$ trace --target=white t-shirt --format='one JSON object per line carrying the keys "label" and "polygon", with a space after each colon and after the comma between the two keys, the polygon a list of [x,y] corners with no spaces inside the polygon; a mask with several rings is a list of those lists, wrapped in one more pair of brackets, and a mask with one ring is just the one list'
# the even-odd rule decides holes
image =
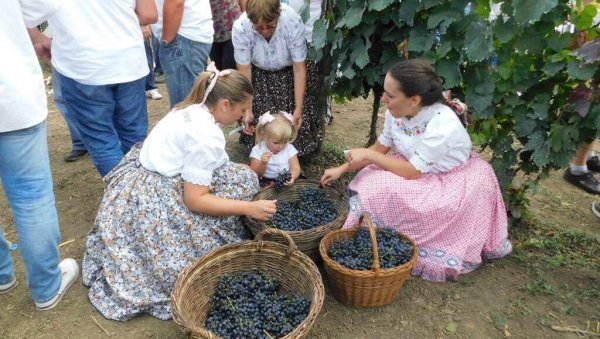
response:
{"label": "white t-shirt", "polygon": [[[209,0],[185,0],[184,5],[184,10],[182,20],[178,32],[178,34],[193,41],[209,44],[213,43],[214,29],[212,19],[212,14]],[[159,40],[162,36],[163,20],[163,10],[164,0],[155,0],[158,12],[158,21],[151,26],[154,34]]]}
{"label": "white t-shirt", "polygon": [[471,152],[472,144],[469,135],[452,109],[441,103],[438,103],[425,107],[416,115],[410,119],[403,117],[398,119],[394,118],[390,112],[386,110],[383,133],[378,139],[381,144],[390,147],[396,147],[397,151],[407,159],[422,173],[440,173],[448,171],[467,162]]}
{"label": "white t-shirt", "polygon": [[168,177],[172,177],[180,174],[185,181],[204,186],[211,186],[212,172],[230,159],[225,151],[225,138],[222,131],[205,105],[195,104],[180,110],[174,110],[168,113],[152,130],[144,142],[140,154],[140,162],[144,168]]}
{"label": "white t-shirt", "polygon": [[280,16],[278,20],[277,26],[269,42],[266,41],[263,36],[254,30],[253,25],[245,12],[234,22],[232,33],[232,43],[234,47],[234,57],[237,64],[244,65],[252,64],[260,69],[268,71],[273,71],[280,70],[293,64],[293,62],[301,62],[305,61],[307,54],[307,48],[304,30],[304,25],[299,15],[290,7],[282,4]]}
{"label": "white t-shirt", "polygon": [[136,0],[65,0],[62,8],[49,18],[49,23],[52,28],[53,39],[52,46],[52,65],[58,72],[83,84],[95,86],[130,82],[146,76],[149,72],[139,20],[134,12]]}
{"label": "white t-shirt", "polygon": [[[305,38],[310,45],[312,41],[312,36],[313,28],[315,21],[319,19],[321,14],[322,0],[310,0],[309,9],[309,16],[305,23]],[[304,5],[305,0],[286,0],[280,2],[286,3],[296,11],[301,16],[301,10]]]}
{"label": "white t-shirt", "polygon": [[[290,170],[289,159],[296,155],[298,152],[296,148],[289,142],[286,147],[276,154],[272,155],[266,167],[265,172],[263,175],[263,178],[274,179],[284,170]],[[250,157],[260,160],[263,153],[270,151],[264,141],[254,146],[251,152]]]}
{"label": "white t-shirt", "polygon": [[30,39],[26,30],[26,26],[32,28],[41,23],[50,15],[59,8],[60,1],[44,0],[3,0],[0,12],[0,22],[2,26],[0,30],[0,43],[2,47],[0,67],[0,133],[24,129],[38,124],[47,118],[47,98],[41,69]]}

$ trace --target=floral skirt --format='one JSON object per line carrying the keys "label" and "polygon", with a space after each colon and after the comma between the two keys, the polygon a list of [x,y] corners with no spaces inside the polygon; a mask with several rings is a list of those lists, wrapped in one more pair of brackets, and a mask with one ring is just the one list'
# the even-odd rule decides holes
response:
{"label": "floral skirt", "polygon": [[[255,125],[259,117],[264,113],[268,111],[285,111],[292,114],[295,108],[294,91],[294,81],[293,68],[289,67],[276,71],[266,71],[254,66],[252,68],[252,80],[255,93],[253,101],[253,114],[255,119],[252,124]],[[323,137],[324,116],[318,114],[316,103],[316,95],[315,90],[318,84],[318,76],[316,63],[312,61],[307,61],[307,82],[304,102],[303,121],[297,137],[293,144],[298,151],[299,156],[310,154],[316,151]],[[249,152],[255,144],[255,139],[253,135],[240,134],[240,143],[245,145]]]}
{"label": "floral skirt", "polygon": [[[347,228],[356,225],[363,210],[369,212],[376,224],[393,228],[415,240],[419,248],[419,260],[412,273],[431,281],[444,281],[449,278],[454,279],[460,274],[472,271],[485,259],[499,258],[511,252],[512,247],[508,238],[506,210],[494,171],[488,163],[473,152],[466,164],[445,173],[435,174],[425,174],[415,180],[408,180],[374,165],[366,166],[349,185],[350,193],[355,193],[350,199],[350,213],[343,227]],[[400,155],[396,154],[391,156],[403,159]]]}
{"label": "floral skirt", "polygon": [[[246,239],[248,236],[239,216],[217,217],[191,212],[183,203],[183,181],[180,176],[167,177],[145,170],[139,162],[140,144],[134,146],[117,167],[105,176],[106,188],[94,225],[87,239],[86,250],[82,264],[83,283],[89,287],[89,300],[108,319],[124,321],[144,312],[164,320],[171,318],[170,295],[178,274],[187,266],[216,247]],[[210,190],[218,197],[241,200],[250,200],[259,190],[257,176],[248,166],[229,162],[214,171]]]}

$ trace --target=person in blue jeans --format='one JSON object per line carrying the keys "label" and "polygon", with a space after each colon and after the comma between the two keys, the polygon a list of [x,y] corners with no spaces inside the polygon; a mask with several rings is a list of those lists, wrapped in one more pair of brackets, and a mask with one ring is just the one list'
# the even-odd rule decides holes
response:
{"label": "person in blue jeans", "polygon": [[58,110],[62,115],[66,122],[69,130],[71,141],[71,151],[63,157],[64,161],[69,162],[74,162],[88,155],[88,152],[73,121],[73,117],[69,115],[62,93],[60,77],[56,75],[56,70],[52,69],[53,93],[55,104]]}
{"label": "person in blue jeans", "polygon": [[153,0],[135,0],[135,6],[131,6],[132,0],[108,0],[104,1],[67,1],[48,20],[53,30],[52,49],[52,65],[56,71],[56,76],[62,84],[61,88],[69,116],[73,117],[74,124],[99,173],[103,177],[117,165],[133,145],[144,140],[147,133],[148,123],[145,84],[149,70],[140,29],[140,25],[149,25],[157,20],[156,6]]}
{"label": "person in blue jeans", "polygon": [[162,69],[165,75],[171,108],[183,101],[192,88],[198,75],[205,70],[212,45],[214,31],[209,0],[185,0],[183,6],[179,5],[177,0],[156,0],[159,16],[164,20],[159,20],[157,24],[152,25],[153,32],[159,39],[159,58]]}
{"label": "person in blue jeans", "polygon": [[[28,287],[37,310],[46,310],[56,307],[78,275],[79,267],[75,260],[68,258],[61,261],[59,250],[60,234],[47,146],[47,103],[41,68],[35,55],[34,49],[48,62],[50,54],[42,34],[36,27],[58,8],[58,2],[50,0],[34,0],[28,1],[6,0],[0,12],[0,22],[8,28],[0,30],[0,39],[4,44],[5,49],[0,67],[0,118],[0,182],[12,210],[19,242],[18,246],[26,267]],[[0,227],[0,294],[8,293],[19,285],[8,241]],[[25,26],[32,27],[26,31]]]}
{"label": "person in blue jeans", "polygon": [[150,71],[146,77],[145,88],[147,97],[155,100],[159,100],[163,98],[158,89],[155,82],[154,64],[154,60],[152,48],[153,35],[149,26],[149,25],[141,26],[144,39],[144,43],[145,51],[149,69]]}

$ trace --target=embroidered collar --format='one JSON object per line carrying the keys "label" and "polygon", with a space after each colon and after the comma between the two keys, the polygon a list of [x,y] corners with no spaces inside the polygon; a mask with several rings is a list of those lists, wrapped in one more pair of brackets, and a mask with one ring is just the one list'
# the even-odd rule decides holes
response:
{"label": "embroidered collar", "polygon": [[440,102],[432,105],[424,107],[414,116],[409,119],[402,117],[395,120],[396,129],[397,127],[405,134],[409,136],[418,136],[424,133],[430,120],[440,111]]}

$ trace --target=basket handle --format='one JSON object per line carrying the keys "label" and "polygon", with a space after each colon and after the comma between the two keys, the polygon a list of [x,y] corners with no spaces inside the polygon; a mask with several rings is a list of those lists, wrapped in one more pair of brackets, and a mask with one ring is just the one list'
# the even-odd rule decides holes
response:
{"label": "basket handle", "polygon": [[376,273],[380,271],[380,263],[376,233],[375,227],[370,216],[368,212],[363,212],[359,220],[358,227],[362,226],[363,219],[367,225],[369,232],[372,244],[373,252],[373,269]]}
{"label": "basket handle", "polygon": [[287,256],[290,257],[293,252],[297,250],[297,246],[291,236],[285,232],[279,229],[273,228],[265,228],[258,233],[255,237],[255,241],[257,242],[258,247],[258,251],[261,251],[263,246],[263,237],[266,235],[274,235],[282,237],[288,242]]}

